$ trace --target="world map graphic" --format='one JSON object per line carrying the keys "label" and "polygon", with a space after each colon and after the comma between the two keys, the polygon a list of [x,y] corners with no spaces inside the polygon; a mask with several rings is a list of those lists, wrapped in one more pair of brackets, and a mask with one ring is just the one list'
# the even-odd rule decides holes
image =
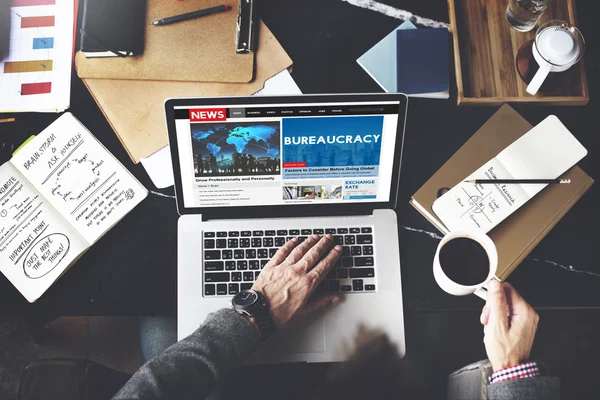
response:
{"label": "world map graphic", "polygon": [[250,154],[256,157],[278,157],[280,153],[280,131],[279,122],[274,123],[264,123],[243,125],[227,123],[221,124],[203,124],[192,129],[192,136],[195,141],[195,153],[201,156],[230,157],[233,153],[246,154]]}

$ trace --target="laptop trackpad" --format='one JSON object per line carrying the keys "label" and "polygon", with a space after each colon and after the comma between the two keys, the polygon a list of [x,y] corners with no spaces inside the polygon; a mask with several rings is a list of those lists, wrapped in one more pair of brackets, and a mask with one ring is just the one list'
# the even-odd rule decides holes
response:
{"label": "laptop trackpad", "polygon": [[279,352],[286,353],[307,353],[324,352],[326,348],[325,343],[325,335],[324,322],[320,319],[314,321],[307,326],[293,327],[288,328],[283,332],[273,338],[273,349]]}

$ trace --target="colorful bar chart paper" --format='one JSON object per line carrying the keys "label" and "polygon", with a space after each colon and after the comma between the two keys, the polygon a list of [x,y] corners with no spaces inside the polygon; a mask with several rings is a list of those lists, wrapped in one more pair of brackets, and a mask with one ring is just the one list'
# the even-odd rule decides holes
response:
{"label": "colorful bar chart paper", "polygon": [[52,49],[54,46],[54,38],[50,37],[48,38],[34,38],[33,41],[33,47],[31,47],[35,50],[42,49]]}
{"label": "colorful bar chart paper", "polygon": [[42,83],[22,84],[21,87],[21,95],[25,96],[27,95],[46,94],[51,93],[52,83],[50,82],[40,82]]}
{"label": "colorful bar chart paper", "polygon": [[4,73],[7,74],[15,73],[38,72],[51,71],[53,67],[53,60],[35,60],[31,61],[7,62],[4,63]]}
{"label": "colorful bar chart paper", "polygon": [[60,112],[68,108],[70,103],[71,75],[74,40],[74,31],[76,23],[76,4],[78,0],[0,0],[10,5],[10,26],[9,51],[7,56],[0,60],[0,112]]}
{"label": "colorful bar chart paper", "polygon": [[51,5],[55,5],[56,1],[57,0],[12,0],[12,6],[14,7],[31,6],[40,6]]}
{"label": "colorful bar chart paper", "polygon": [[53,27],[55,24],[55,16],[37,16],[35,17],[25,17],[21,18],[21,28],[32,28],[49,27]]}

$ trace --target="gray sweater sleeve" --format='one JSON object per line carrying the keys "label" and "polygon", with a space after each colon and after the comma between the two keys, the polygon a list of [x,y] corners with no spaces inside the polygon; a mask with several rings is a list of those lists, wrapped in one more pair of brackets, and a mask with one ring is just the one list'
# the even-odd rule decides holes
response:
{"label": "gray sweater sleeve", "polygon": [[229,369],[243,361],[259,345],[259,338],[255,330],[246,319],[230,309],[223,309],[209,315],[205,322],[191,335],[168,348],[162,353],[142,366],[115,396],[112,400],[131,399],[184,399],[191,398],[198,399],[206,397],[214,389],[216,379]]}
{"label": "gray sweater sleeve", "polygon": [[560,380],[555,377],[541,377],[524,378],[487,385],[488,400],[560,400]]}

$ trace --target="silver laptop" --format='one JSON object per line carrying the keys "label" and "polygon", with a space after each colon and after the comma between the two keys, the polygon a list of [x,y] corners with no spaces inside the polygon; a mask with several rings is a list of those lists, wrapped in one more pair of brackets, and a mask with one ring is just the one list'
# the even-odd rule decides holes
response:
{"label": "silver laptop", "polygon": [[290,238],[331,233],[343,249],[343,256],[319,287],[316,293],[340,293],[341,302],[297,326],[279,333],[265,342],[249,362],[255,363],[344,361],[350,357],[360,325],[386,332],[401,354],[405,354],[404,325],[397,220],[395,211],[398,189],[407,105],[407,97],[401,94],[348,95],[168,99],[165,104],[169,138],[175,176],[175,191],[180,218],[178,224],[178,338],[182,339],[195,331],[210,313],[229,306],[231,297],[239,291],[250,288],[271,256]]}

